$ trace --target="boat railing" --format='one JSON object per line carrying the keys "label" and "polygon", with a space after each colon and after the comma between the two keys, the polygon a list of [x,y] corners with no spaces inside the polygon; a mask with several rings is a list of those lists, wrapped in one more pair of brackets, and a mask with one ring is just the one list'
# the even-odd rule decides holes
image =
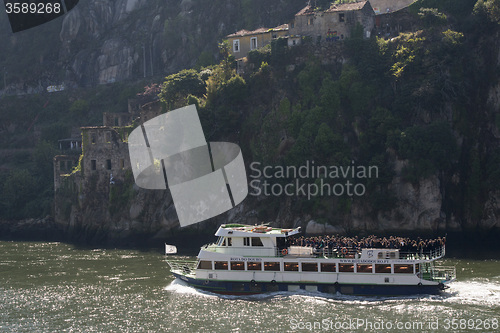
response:
{"label": "boat railing", "polygon": [[184,274],[189,274],[195,271],[197,263],[197,261],[181,260],[167,260],[168,265],[170,266],[170,270],[172,271],[176,271],[186,273]]}
{"label": "boat railing", "polygon": [[453,266],[429,266],[427,267],[423,267],[421,274],[423,279],[429,280],[433,281],[446,282],[452,281],[456,279],[456,268]]}
{"label": "boat railing", "polygon": [[[338,258],[357,259],[361,258],[362,249],[358,248],[347,248],[349,247],[333,248],[328,247],[318,248],[307,246],[273,247],[268,247],[246,246],[242,247],[232,246],[222,246],[212,243],[204,246],[202,250],[218,253],[225,254],[242,256],[271,257],[282,257],[286,256],[293,257],[311,257]],[[398,251],[397,255],[386,257],[373,259],[392,259],[415,260],[435,260],[441,258],[445,255],[445,245],[429,250],[419,249],[415,251]],[[385,250],[398,250],[388,248]]]}
{"label": "boat railing", "polygon": [[[315,257],[336,258],[341,258],[356,259],[361,258],[361,249],[343,247],[341,248],[334,248],[332,249],[327,247],[319,248],[312,248],[312,253]],[[433,260],[441,258],[445,255],[445,246],[437,248],[431,250],[425,251],[423,249],[415,251],[410,251],[404,252],[398,251],[398,258],[394,257],[374,258],[377,259],[393,259],[416,260]],[[275,254],[279,257],[284,255],[279,251]],[[303,247],[301,248],[311,249],[311,247]],[[388,248],[387,250],[396,250]]]}
{"label": "boat railing", "polygon": [[412,251],[408,252],[400,252],[399,255],[400,259],[405,259],[410,260],[414,259],[427,260],[433,260],[438,259],[444,257],[445,253],[445,247],[443,244],[443,246],[428,251],[418,250],[416,252]]}

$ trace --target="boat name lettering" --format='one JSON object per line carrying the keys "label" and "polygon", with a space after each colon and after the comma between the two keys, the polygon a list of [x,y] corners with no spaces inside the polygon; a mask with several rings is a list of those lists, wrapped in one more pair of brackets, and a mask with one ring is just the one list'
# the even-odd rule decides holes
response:
{"label": "boat name lettering", "polygon": [[237,258],[230,258],[231,261],[262,261],[262,258],[241,258],[235,257]]}
{"label": "boat name lettering", "polygon": [[373,260],[353,259],[340,259],[339,263],[370,263],[381,264],[400,263],[404,263],[408,264],[416,262],[413,260]]}

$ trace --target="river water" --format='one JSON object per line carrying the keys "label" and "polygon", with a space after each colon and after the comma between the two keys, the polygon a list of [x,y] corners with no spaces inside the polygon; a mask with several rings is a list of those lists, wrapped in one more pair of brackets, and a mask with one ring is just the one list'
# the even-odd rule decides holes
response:
{"label": "river water", "polygon": [[445,259],[441,264],[457,266],[458,279],[444,295],[401,297],[367,297],[334,295],[308,292],[294,293],[275,293],[248,297],[219,296],[194,290],[171,277],[163,254],[153,251],[147,252],[136,250],[82,249],[62,243],[22,242],[0,242],[0,332],[500,332],[500,260]]}

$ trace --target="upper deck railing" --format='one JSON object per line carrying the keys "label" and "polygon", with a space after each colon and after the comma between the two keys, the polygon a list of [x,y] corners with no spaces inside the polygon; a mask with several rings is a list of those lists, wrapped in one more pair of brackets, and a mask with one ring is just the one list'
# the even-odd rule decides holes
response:
{"label": "upper deck railing", "polygon": [[[360,259],[362,249],[348,248],[323,248],[319,249],[310,247],[297,246],[284,248],[276,247],[272,248],[266,247],[247,246],[243,247],[227,246],[220,246],[213,243],[204,246],[201,250],[224,254],[236,255],[244,257],[269,257],[326,258],[337,258]],[[410,251],[404,252],[398,251],[398,256],[394,256],[372,259],[392,259],[415,260],[435,260],[441,258],[445,255],[445,245],[440,247],[426,251],[422,249],[415,251]],[[389,251],[398,249],[382,248],[379,249]]]}
{"label": "upper deck railing", "polygon": [[[435,260],[440,258],[445,255],[445,246],[443,246],[433,249],[425,251],[423,249],[415,251],[408,251],[404,252],[398,251],[398,256],[391,257],[375,258],[372,259],[392,259],[415,260]],[[313,248],[313,252],[314,256],[318,257],[333,258],[342,258],[357,259],[361,258],[361,253],[362,249],[348,248],[336,248],[332,249],[328,248],[316,249]],[[384,248],[378,248],[376,249],[389,251],[394,250],[398,249]]]}

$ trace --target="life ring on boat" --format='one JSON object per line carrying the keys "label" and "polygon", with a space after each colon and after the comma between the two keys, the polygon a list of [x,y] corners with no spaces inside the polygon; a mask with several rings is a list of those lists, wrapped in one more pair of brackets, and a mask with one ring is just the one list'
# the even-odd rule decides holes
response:
{"label": "life ring on boat", "polygon": [[341,253],[344,255],[346,255],[348,252],[347,248],[343,247],[345,248],[342,248]]}
{"label": "life ring on boat", "polygon": [[288,250],[287,249],[283,249],[281,252],[283,256],[286,256],[288,254]]}

